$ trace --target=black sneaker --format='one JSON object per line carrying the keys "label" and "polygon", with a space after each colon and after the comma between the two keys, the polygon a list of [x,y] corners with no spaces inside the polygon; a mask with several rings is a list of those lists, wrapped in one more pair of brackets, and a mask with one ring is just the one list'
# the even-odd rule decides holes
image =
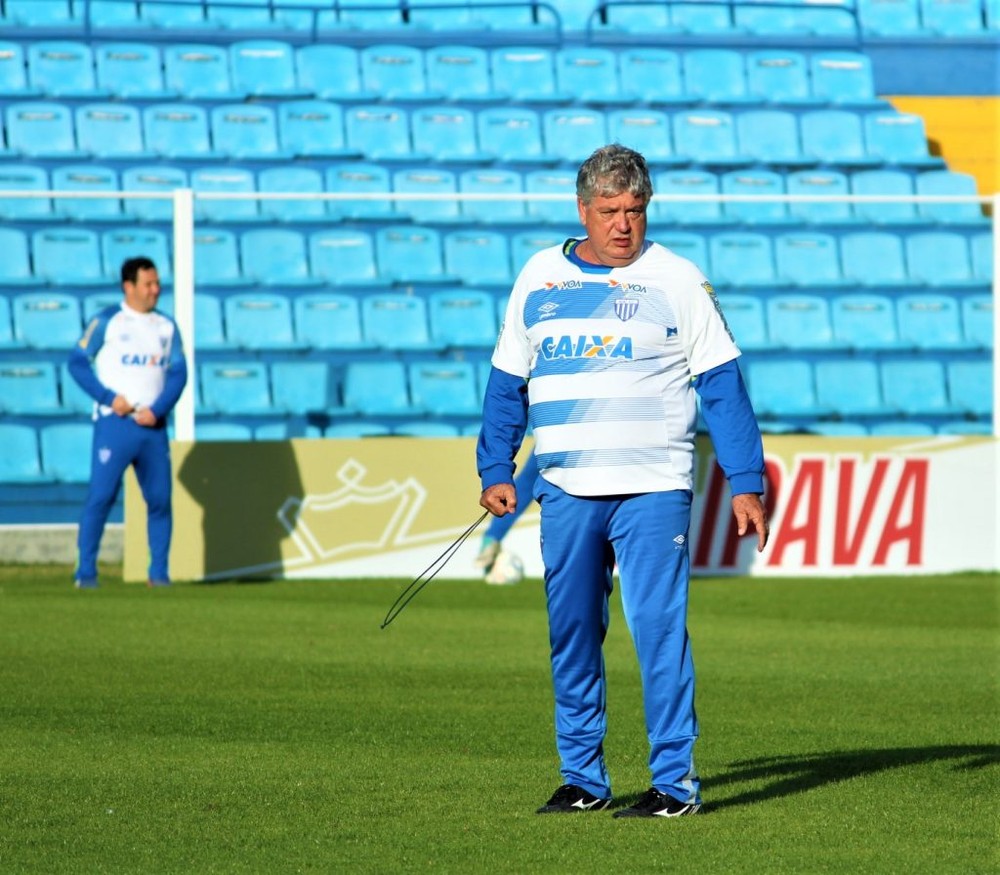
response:
{"label": "black sneaker", "polygon": [[580,811],[598,811],[607,808],[611,801],[611,798],[600,798],[575,785],[567,784],[558,788],[546,804],[538,809],[536,813],[542,814],[551,813],[570,813]]}
{"label": "black sneaker", "polygon": [[701,803],[684,803],[667,794],[662,793],[651,787],[634,805],[615,812],[613,817],[676,817],[695,814],[701,809]]}

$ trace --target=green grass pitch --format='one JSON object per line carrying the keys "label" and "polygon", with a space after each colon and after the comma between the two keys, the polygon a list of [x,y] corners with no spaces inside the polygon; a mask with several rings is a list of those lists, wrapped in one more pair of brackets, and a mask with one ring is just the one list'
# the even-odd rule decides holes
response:
{"label": "green grass pitch", "polygon": [[[998,872],[999,767],[997,575],[825,580],[695,579],[690,610],[702,734],[696,749],[706,804],[704,815],[674,821],[614,820],[608,812],[539,818],[533,812],[560,782],[554,751],[543,595],[539,580],[501,589],[476,582],[433,581],[385,631],[379,624],[405,581],[177,585],[165,591],[123,584],[109,572],[99,592],[74,592],[68,568],[0,567],[0,871],[7,873],[474,873],[984,873]],[[648,784],[637,666],[616,596],[607,648],[610,730],[605,749],[619,805],[629,804]]]}

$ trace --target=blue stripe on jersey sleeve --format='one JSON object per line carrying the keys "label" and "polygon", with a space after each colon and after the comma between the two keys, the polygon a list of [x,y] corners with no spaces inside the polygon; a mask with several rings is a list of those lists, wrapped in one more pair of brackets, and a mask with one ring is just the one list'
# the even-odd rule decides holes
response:
{"label": "blue stripe on jersey sleeve", "polygon": [[525,435],[527,424],[527,382],[523,379],[494,367],[490,371],[484,395],[483,416],[477,447],[477,469],[480,476],[483,490],[500,483],[514,483],[514,459]]}
{"label": "blue stripe on jersey sleeve", "polygon": [[763,493],[764,456],[760,431],[738,364],[735,359],[703,373],[695,378],[694,385],[702,401],[702,414],[709,431],[718,461],[730,484],[732,494]]}

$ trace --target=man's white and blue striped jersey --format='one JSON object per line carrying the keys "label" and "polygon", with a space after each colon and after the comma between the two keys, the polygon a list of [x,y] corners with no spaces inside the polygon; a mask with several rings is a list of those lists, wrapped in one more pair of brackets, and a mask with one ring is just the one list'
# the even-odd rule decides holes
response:
{"label": "man's white and blue striped jersey", "polygon": [[526,262],[514,285],[492,362],[494,368],[527,381],[529,416],[541,475],[568,493],[580,496],[601,496],[692,488],[697,407],[693,378],[734,361],[740,354],[722,315],[710,283],[692,262],[651,241],[630,266],[610,268],[583,262],[572,252],[577,240],[539,251]]}
{"label": "man's white and blue striped jersey", "polygon": [[111,405],[116,395],[122,395],[135,407],[150,407],[159,420],[165,417],[175,405],[186,381],[186,367],[179,332],[173,319],[159,311],[139,312],[123,304],[102,309],[89,323],[81,339],[70,355],[69,368],[73,377],[96,402],[94,417],[111,414]]}

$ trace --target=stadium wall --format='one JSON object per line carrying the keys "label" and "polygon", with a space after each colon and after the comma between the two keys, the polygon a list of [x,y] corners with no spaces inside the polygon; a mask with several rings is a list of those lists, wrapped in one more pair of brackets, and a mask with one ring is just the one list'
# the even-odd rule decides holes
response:
{"label": "stadium wall", "polygon": [[[170,568],[177,579],[218,580],[265,578],[411,578],[434,563],[480,514],[473,439],[388,439],[248,443],[174,442],[174,537]],[[844,439],[769,435],[765,437],[768,485],[766,501],[773,510],[770,543],[762,555],[755,552],[753,538],[738,539],[731,520],[728,486],[714,462],[708,440],[700,440],[694,519],[689,541],[695,574],[790,576],[942,573],[965,570],[1000,570],[997,472],[1000,468],[1000,440],[985,437],[885,438]],[[124,574],[126,581],[145,581],[147,560],[145,508],[131,473],[126,484]],[[509,546],[523,558],[527,575],[541,576],[536,506],[524,515],[510,536]],[[480,537],[476,532],[438,576],[459,579],[479,576],[473,564]]]}

